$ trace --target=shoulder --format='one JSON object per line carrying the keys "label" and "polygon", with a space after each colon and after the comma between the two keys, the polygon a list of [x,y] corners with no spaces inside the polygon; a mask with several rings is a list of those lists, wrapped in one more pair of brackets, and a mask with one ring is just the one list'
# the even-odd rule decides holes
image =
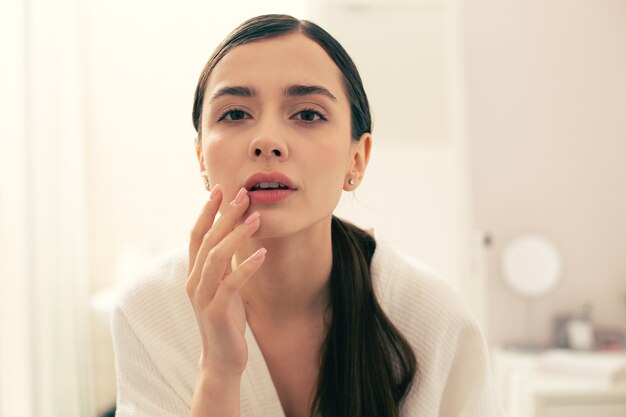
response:
{"label": "shoulder", "polygon": [[376,247],[371,263],[371,269],[373,284],[380,302],[384,304],[393,302],[394,306],[389,308],[410,309],[417,309],[424,313],[435,316],[445,313],[455,316],[459,314],[463,316],[469,314],[462,300],[454,288],[436,271],[424,263],[398,250],[385,240],[378,239]]}
{"label": "shoulder", "polygon": [[419,382],[411,388],[404,405],[405,415],[423,414],[427,415],[434,410],[440,410],[442,415],[496,415],[487,347],[482,333],[477,322],[455,290],[431,268],[391,247],[388,243],[381,241],[377,245],[371,265],[373,285],[382,309],[388,317],[410,344],[416,356],[419,372]]}
{"label": "shoulder", "polygon": [[136,278],[119,289],[119,295],[113,313],[113,332],[116,337],[116,330],[121,322],[148,348],[152,346],[162,346],[166,344],[176,345],[196,334],[197,330],[194,314],[185,289],[188,260],[187,251],[183,248],[178,248],[167,253],[154,260],[139,271]]}
{"label": "shoulder", "polygon": [[187,250],[177,249],[155,259],[139,271],[135,279],[121,288],[112,316],[112,333],[115,356],[118,392],[118,411],[125,416],[136,415],[183,415],[187,412],[192,396],[201,344],[194,314],[185,290],[187,266]]}
{"label": "shoulder", "polygon": [[474,335],[481,337],[477,322],[455,289],[434,270],[425,264],[397,250],[389,242],[379,239],[371,264],[372,278],[375,292],[383,310],[409,341],[419,354],[427,356],[442,349],[447,350],[456,345],[459,339]]}
{"label": "shoulder", "polygon": [[160,256],[146,265],[136,273],[136,278],[131,282],[123,284],[119,289],[119,295],[116,305],[117,309],[122,310],[125,314],[138,315],[163,307],[163,303],[167,304],[179,300],[180,292],[184,289],[188,261],[187,254],[181,247]]}

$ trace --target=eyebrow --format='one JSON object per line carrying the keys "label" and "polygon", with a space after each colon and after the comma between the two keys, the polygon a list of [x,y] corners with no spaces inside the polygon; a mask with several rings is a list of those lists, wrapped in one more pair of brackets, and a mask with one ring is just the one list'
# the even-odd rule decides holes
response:
{"label": "eyebrow", "polygon": [[[288,87],[284,91],[284,95],[289,97],[298,96],[304,96],[318,94],[326,96],[335,101],[338,99],[325,87],[314,85],[293,85]],[[242,86],[227,86],[221,88],[212,95],[209,101],[209,103],[220,97],[228,95],[242,97],[253,97],[257,96],[257,92],[253,88]]]}
{"label": "eyebrow", "polygon": [[293,85],[285,89],[284,96],[303,96],[315,94],[319,94],[324,95],[330,98],[335,101],[337,100],[335,96],[327,89],[321,86],[313,85]]}
{"label": "eyebrow", "polygon": [[212,102],[218,98],[227,95],[245,97],[252,97],[257,95],[256,91],[248,87],[240,86],[227,86],[222,88],[221,88],[211,96],[209,103]]}

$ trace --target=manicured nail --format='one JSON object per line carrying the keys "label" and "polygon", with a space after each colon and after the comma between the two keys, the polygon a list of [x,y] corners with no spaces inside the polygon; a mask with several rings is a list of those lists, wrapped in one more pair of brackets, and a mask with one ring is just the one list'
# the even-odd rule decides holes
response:
{"label": "manicured nail", "polygon": [[244,198],[248,191],[247,191],[245,187],[242,187],[239,191],[236,197],[233,201],[232,204],[240,204],[244,199]]}
{"label": "manicured nail", "polygon": [[248,216],[248,218],[243,222],[247,225],[249,225],[253,223],[260,215],[260,213],[259,212],[255,212]]}
{"label": "manicured nail", "polygon": [[213,188],[213,189],[210,194],[210,200],[214,200],[217,196],[221,188],[219,184],[216,184]]}
{"label": "manicured nail", "polygon": [[267,251],[265,248],[262,248],[258,250],[251,256],[251,260],[257,261],[263,258]]}

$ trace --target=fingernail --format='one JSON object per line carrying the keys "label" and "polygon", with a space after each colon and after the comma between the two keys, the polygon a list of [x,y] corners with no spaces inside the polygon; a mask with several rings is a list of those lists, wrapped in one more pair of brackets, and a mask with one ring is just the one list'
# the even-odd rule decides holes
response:
{"label": "fingernail", "polygon": [[239,191],[236,197],[233,201],[232,203],[235,204],[240,204],[244,199],[244,198],[248,191],[247,191],[245,187],[242,187]]}
{"label": "fingernail", "polygon": [[261,259],[262,258],[263,258],[267,251],[265,248],[262,248],[258,250],[251,256],[251,259],[256,261]]}
{"label": "fingernail", "polygon": [[218,193],[220,190],[221,189],[219,184],[216,184],[213,188],[213,189],[210,194],[210,200],[214,200],[217,197]]}
{"label": "fingernail", "polygon": [[248,216],[248,218],[243,222],[247,225],[249,225],[253,223],[260,215],[260,213],[259,212],[255,212]]}

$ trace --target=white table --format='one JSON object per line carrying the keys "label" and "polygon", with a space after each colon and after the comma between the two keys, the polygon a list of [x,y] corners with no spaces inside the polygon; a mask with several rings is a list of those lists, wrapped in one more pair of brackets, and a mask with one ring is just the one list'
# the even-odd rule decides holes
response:
{"label": "white table", "polygon": [[573,370],[578,362],[585,360],[590,363],[597,359],[598,371],[608,362],[623,360],[626,364],[626,352],[616,353],[605,353],[601,352],[587,353],[560,351],[528,352],[506,350],[497,348],[493,350],[493,371],[500,400],[509,417],[626,417],[626,379],[619,379],[617,383],[603,377],[600,371],[593,375],[593,367],[589,368],[589,373],[585,376],[565,375],[567,369],[561,374],[549,373],[541,369],[546,362],[546,358],[556,357],[570,361]]}

